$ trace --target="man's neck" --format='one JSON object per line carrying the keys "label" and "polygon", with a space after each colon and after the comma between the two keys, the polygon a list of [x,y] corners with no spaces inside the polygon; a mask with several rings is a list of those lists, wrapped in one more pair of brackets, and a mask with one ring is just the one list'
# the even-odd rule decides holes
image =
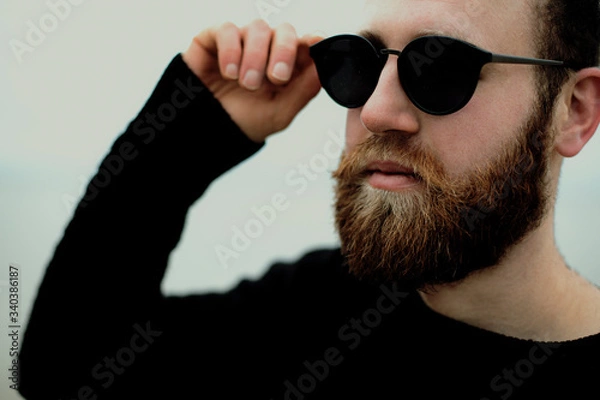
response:
{"label": "man's neck", "polygon": [[420,292],[423,301],[433,310],[450,318],[490,331],[522,339],[541,341],[562,341],[573,340],[600,333],[600,290],[569,268],[555,246],[552,229],[552,221],[547,220],[543,225],[514,247],[499,265],[476,273],[461,282],[454,284],[436,286],[434,291]]}

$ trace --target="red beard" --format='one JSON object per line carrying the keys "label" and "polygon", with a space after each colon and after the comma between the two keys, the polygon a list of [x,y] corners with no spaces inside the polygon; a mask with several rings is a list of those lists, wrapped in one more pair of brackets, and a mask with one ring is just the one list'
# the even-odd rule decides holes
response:
{"label": "red beard", "polygon": [[[536,110],[515,142],[486,167],[458,179],[448,179],[443,167],[436,158],[416,146],[414,138],[391,134],[374,135],[350,154],[343,155],[338,170],[333,174],[336,181],[336,224],[350,272],[359,277],[379,281],[396,281],[407,287],[422,289],[434,285],[456,282],[475,272],[498,264],[510,248],[524,238],[527,233],[538,227],[545,216],[550,197],[547,184],[548,150],[551,136],[547,130],[549,117]],[[389,160],[414,169],[419,181],[417,186],[398,193],[374,189],[366,181],[369,175],[367,165],[376,160]]]}

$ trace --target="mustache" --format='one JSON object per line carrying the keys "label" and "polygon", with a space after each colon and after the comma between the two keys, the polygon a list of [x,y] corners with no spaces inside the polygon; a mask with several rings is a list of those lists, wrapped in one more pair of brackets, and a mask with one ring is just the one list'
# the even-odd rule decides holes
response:
{"label": "mustache", "polygon": [[447,185],[443,166],[439,159],[430,152],[424,149],[412,137],[390,134],[388,135],[372,135],[350,152],[343,153],[337,170],[332,174],[337,181],[352,182],[357,182],[365,177],[371,172],[369,167],[375,162],[391,162],[410,170],[428,186],[442,186]]}

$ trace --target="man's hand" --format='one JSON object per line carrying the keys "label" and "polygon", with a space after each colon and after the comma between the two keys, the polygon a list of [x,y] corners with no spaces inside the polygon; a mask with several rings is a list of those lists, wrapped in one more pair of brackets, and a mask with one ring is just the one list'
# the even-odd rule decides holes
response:
{"label": "man's hand", "polygon": [[295,29],[287,23],[273,29],[260,19],[242,28],[230,23],[206,29],[195,36],[190,46],[182,55],[184,61],[220,102],[236,124],[254,141],[260,143],[270,135],[286,128],[298,113],[320,90],[320,84],[315,67],[309,53],[309,46],[323,38],[317,37],[298,38]]}

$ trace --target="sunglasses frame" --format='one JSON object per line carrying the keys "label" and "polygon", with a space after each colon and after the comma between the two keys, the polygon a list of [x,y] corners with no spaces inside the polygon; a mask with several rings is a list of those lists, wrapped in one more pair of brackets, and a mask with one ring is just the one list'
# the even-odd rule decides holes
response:
{"label": "sunglasses frame", "polygon": [[[418,37],[406,45],[405,50],[385,48],[378,49],[371,41],[362,36],[354,34],[342,34],[327,38],[315,44],[310,47],[310,54],[315,62],[321,84],[331,98],[340,105],[346,108],[358,108],[364,106],[366,101],[347,102],[340,100],[333,91],[329,84],[329,77],[325,76],[323,59],[332,44],[338,42],[346,40],[367,47],[372,54],[368,55],[374,63],[378,63],[375,87],[368,89],[371,97],[376,88],[382,71],[390,55],[394,55],[398,57],[397,67],[399,80],[408,97],[417,108],[428,114],[441,116],[451,114],[463,108],[470,101],[476,90],[477,82],[483,66],[489,63],[497,63],[563,67],[570,68],[565,62],[561,61],[508,55],[490,52],[468,42],[448,36],[436,35],[430,35]],[[410,63],[408,56],[415,45],[424,41],[445,46],[458,45],[472,57],[473,65],[472,73],[477,75],[473,77],[474,83],[469,87],[463,100],[450,107],[438,110],[430,108],[422,104],[407,83],[403,81],[401,71],[407,68]],[[434,62],[436,57],[420,54]],[[410,67],[415,68],[414,64]]]}

